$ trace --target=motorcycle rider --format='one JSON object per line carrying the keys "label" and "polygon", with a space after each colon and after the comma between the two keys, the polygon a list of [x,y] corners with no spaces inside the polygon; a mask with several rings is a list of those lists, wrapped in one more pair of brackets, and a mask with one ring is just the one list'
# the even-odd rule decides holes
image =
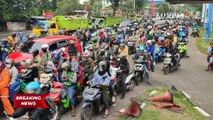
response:
{"label": "motorcycle rider", "polygon": [[68,94],[70,101],[70,103],[72,107],[72,112],[71,116],[74,117],[76,116],[75,105],[74,107],[75,103],[75,102],[73,98],[74,93],[74,89],[76,89],[77,83],[77,77],[76,72],[72,70],[71,65],[71,63],[67,61],[63,63],[61,67],[63,71],[62,76],[62,81],[68,88]]}
{"label": "motorcycle rider", "polygon": [[77,47],[75,45],[75,41],[74,40],[70,40],[70,44],[68,48],[68,52],[71,59],[71,56],[77,56],[78,52]]}
{"label": "motorcycle rider", "polygon": [[10,53],[13,51],[16,45],[16,42],[14,38],[10,35],[11,36],[8,36],[7,40],[10,47]]}
{"label": "motorcycle rider", "polygon": [[125,98],[125,90],[126,92],[125,88],[126,90],[125,85],[125,81],[129,73],[130,69],[129,63],[126,57],[126,56],[127,55],[122,53],[118,55],[120,61],[119,64],[120,70],[118,72],[121,76],[121,82],[122,90],[122,94],[120,98],[123,99]]}
{"label": "motorcycle rider", "polygon": [[209,45],[207,52],[208,54],[207,58],[208,66],[206,70],[207,71],[211,70],[211,68],[213,64],[213,43],[210,43],[210,47]]}
{"label": "motorcycle rider", "polygon": [[83,59],[82,64],[81,64],[83,68],[87,70],[86,72],[90,74],[91,73],[93,72],[94,65],[94,61],[93,60],[90,56],[90,52],[86,50],[87,51],[84,51],[83,55]]}
{"label": "motorcycle rider", "polygon": [[176,66],[179,60],[179,51],[175,44],[174,43],[172,47],[169,51],[169,52],[172,56],[172,62],[174,65],[175,66]]}
{"label": "motorcycle rider", "polygon": [[[49,108],[17,108],[14,113],[10,116],[8,117],[16,118],[20,117],[24,115],[28,112],[29,120],[48,120]],[[40,84],[36,81],[32,81],[34,82],[30,82],[27,86],[26,88],[27,94],[39,94],[41,93]]]}
{"label": "motorcycle rider", "polygon": [[[147,50],[148,54],[150,54],[151,57],[154,58],[154,55],[155,47],[152,42],[152,40],[148,40],[147,43],[146,48],[146,52]],[[154,59],[152,59],[151,62],[151,67],[150,65],[152,72],[154,72],[154,67],[155,67],[154,63]]]}
{"label": "motorcycle rider", "polygon": [[20,82],[18,78],[18,71],[16,67],[14,65],[14,61],[11,59],[6,59],[5,64],[7,70],[9,71],[10,75],[9,92],[10,90],[10,100],[13,101],[14,101],[14,94],[16,93],[15,90],[20,84]]}
{"label": "motorcycle rider", "polygon": [[34,75],[35,79],[39,79],[39,75],[38,74],[40,73],[41,69],[40,70],[41,66],[40,68],[41,58],[39,54],[39,50],[35,50],[31,53],[33,54],[33,58],[31,59],[30,64],[33,70],[33,75],[34,73],[33,77]]}
{"label": "motorcycle rider", "polygon": [[128,60],[129,60],[129,56],[128,47],[124,45],[126,44],[122,43],[119,45],[118,54],[125,54],[126,55]]}
{"label": "motorcycle rider", "polygon": [[5,68],[5,63],[4,65],[1,61],[0,64],[0,96],[1,96],[0,98],[3,105],[4,109],[5,110],[7,115],[10,116],[12,116],[14,112],[14,110],[10,102],[8,97],[9,95],[9,90],[8,88],[10,80],[10,74],[8,70],[6,69]]}
{"label": "motorcycle rider", "polygon": [[183,42],[181,42],[178,47],[179,52],[181,51],[179,50],[184,50],[185,52],[185,56],[188,57],[189,57],[188,54],[186,44]]}
{"label": "motorcycle rider", "polygon": [[100,85],[101,95],[104,106],[105,112],[104,110],[103,118],[106,118],[108,116],[109,112],[108,110],[109,106],[109,100],[108,102],[109,98],[108,89],[110,82],[110,77],[107,72],[106,70],[107,64],[105,61],[101,61],[101,63],[100,61],[98,65],[98,69],[94,74],[94,76],[91,81],[92,86],[95,86]]}
{"label": "motorcycle rider", "polygon": [[18,41],[18,45],[20,45],[26,42],[27,40],[26,36],[22,33],[24,32],[19,32],[19,37],[20,37]]}
{"label": "motorcycle rider", "polygon": [[51,61],[52,57],[50,52],[49,51],[49,45],[47,44],[43,44],[41,47],[42,51],[41,60],[41,68],[42,68],[46,65],[48,61]]}
{"label": "motorcycle rider", "polygon": [[148,84],[151,85],[152,85],[150,81],[150,77],[148,69],[147,65],[148,67],[150,63],[149,60],[151,56],[151,55],[145,52],[145,50],[144,46],[139,46],[138,51],[133,57],[135,59],[142,59],[144,62],[143,67],[144,65],[146,78]]}

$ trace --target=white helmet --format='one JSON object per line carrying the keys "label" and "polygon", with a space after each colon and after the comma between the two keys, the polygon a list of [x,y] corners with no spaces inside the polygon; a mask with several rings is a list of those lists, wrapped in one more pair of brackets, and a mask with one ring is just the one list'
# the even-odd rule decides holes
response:
{"label": "white helmet", "polygon": [[150,44],[152,43],[152,40],[148,40],[147,43]]}
{"label": "white helmet", "polygon": [[42,44],[41,48],[44,49],[49,47],[49,45],[47,44]]}

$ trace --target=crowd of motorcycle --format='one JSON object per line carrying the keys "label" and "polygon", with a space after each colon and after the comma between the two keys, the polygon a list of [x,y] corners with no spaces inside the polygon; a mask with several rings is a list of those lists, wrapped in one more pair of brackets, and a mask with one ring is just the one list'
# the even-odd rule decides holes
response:
{"label": "crowd of motorcycle", "polygon": [[[192,32],[191,36],[199,36],[199,25],[194,21],[192,22],[191,18],[185,18],[173,19],[173,25],[168,22],[161,24],[156,24],[156,22],[148,18],[141,21],[135,21],[125,26],[120,26],[116,25],[112,27],[100,28],[91,28],[86,31],[79,28],[74,34],[78,38],[82,45],[83,53],[78,53],[76,46],[74,41],[71,41],[68,48],[61,48],[50,52],[47,44],[42,44],[42,54],[40,54],[38,49],[32,52],[33,58],[22,65],[20,72],[17,70],[17,66],[12,59],[7,59],[2,51],[1,58],[3,58],[5,62],[1,64],[1,76],[0,89],[2,103],[1,112],[5,111],[8,119],[12,119],[20,117],[28,112],[29,119],[34,120],[56,120],[61,119],[61,115],[71,109],[71,115],[73,118],[76,114],[75,108],[83,99],[83,105],[81,111],[81,120],[90,120],[94,114],[101,114],[103,111],[103,118],[108,117],[110,105],[116,106],[116,99],[117,94],[121,93],[121,99],[124,99],[126,91],[130,91],[138,84],[145,80],[150,85],[152,85],[149,73],[149,71],[155,72],[155,65],[160,62],[163,62],[163,66],[162,70],[166,76],[171,71],[177,70],[181,66],[180,59],[184,57],[188,57],[187,46],[188,43],[189,27],[192,27]],[[13,109],[14,95],[16,93],[41,94],[49,94],[45,101],[50,108],[37,108],[31,109],[21,108]],[[8,37],[8,42],[12,43],[13,36]],[[132,70],[130,70],[132,62],[134,64]],[[19,38],[23,38],[22,33]],[[26,41],[25,36],[23,41]],[[7,48],[2,47],[2,50]],[[4,97],[9,95],[9,97]]]}

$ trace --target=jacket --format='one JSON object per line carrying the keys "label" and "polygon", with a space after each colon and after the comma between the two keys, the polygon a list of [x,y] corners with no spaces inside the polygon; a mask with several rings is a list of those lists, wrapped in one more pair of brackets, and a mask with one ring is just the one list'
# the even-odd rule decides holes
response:
{"label": "jacket", "polygon": [[3,88],[8,88],[8,87],[10,80],[10,75],[8,70],[5,69],[4,68],[0,74],[0,90],[5,89]]}
{"label": "jacket", "polygon": [[16,67],[14,66],[13,66],[9,69],[8,70],[9,74],[10,72],[10,77],[11,79],[9,85],[11,85],[16,82],[16,79],[18,75],[18,71]]}
{"label": "jacket", "polygon": [[130,70],[129,62],[126,60],[122,62],[120,62],[120,66],[119,64],[121,71],[122,69],[122,73],[125,74],[129,74]]}
{"label": "jacket", "polygon": [[76,46],[72,46],[70,45],[68,49],[68,51],[69,55],[73,56],[77,56],[78,51]]}
{"label": "jacket", "polygon": [[43,66],[47,64],[48,61],[51,61],[52,57],[49,51],[45,52],[47,53],[42,53],[41,58],[41,65],[43,65]]}
{"label": "jacket", "polygon": [[103,75],[102,76],[98,74],[98,70],[97,70],[94,75],[93,79],[90,81],[92,81],[92,85],[98,85],[109,86],[110,80],[110,78],[107,72]]}

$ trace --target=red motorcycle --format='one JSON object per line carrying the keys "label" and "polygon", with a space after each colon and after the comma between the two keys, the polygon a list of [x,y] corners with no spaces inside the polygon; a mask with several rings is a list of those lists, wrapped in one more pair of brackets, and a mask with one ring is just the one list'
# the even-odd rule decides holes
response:
{"label": "red motorcycle", "polygon": [[[55,104],[57,105],[59,110],[59,114],[61,115],[67,111],[71,109],[70,101],[68,95],[67,87],[64,83],[58,82],[53,82],[52,84],[53,88],[50,89],[49,97],[53,99]],[[79,90],[74,90],[74,99],[76,104],[77,102],[77,104],[81,102],[82,100],[82,96],[81,92],[76,92]]]}

